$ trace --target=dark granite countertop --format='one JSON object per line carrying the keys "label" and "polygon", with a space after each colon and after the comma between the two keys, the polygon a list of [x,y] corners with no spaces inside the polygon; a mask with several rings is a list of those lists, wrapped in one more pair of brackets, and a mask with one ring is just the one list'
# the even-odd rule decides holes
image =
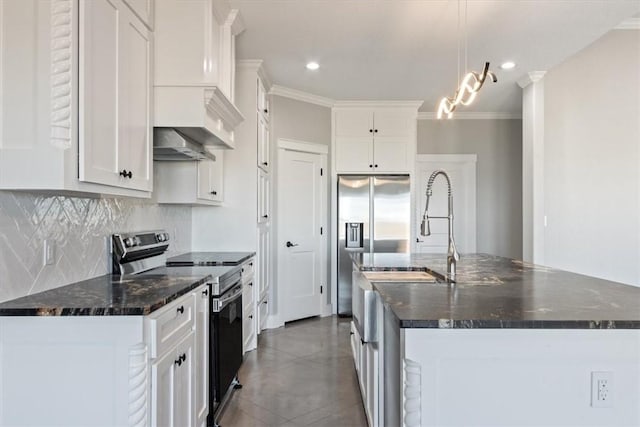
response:
{"label": "dark granite countertop", "polygon": [[123,315],[147,315],[203,284],[207,282],[209,275],[188,276],[158,275],[147,275],[133,276],[105,275],[9,301],[0,304],[0,316],[100,316]]}
{"label": "dark granite countertop", "polygon": [[[384,302],[396,316],[402,328],[537,328],[560,329],[640,329],[640,288],[505,258],[482,254],[466,254],[458,261],[456,283],[396,282],[374,282],[372,287],[380,293]],[[354,263],[363,271],[427,271],[442,274],[446,272],[446,259],[445,255],[417,254],[376,254],[354,254]]]}
{"label": "dark granite countertop", "polygon": [[248,260],[256,254],[255,252],[191,252],[175,256],[167,259],[167,265],[189,265],[212,266],[218,266],[239,265]]}

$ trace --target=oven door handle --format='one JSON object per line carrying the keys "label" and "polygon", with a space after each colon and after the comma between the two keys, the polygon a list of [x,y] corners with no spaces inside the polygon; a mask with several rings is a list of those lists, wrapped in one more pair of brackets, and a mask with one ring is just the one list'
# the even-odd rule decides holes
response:
{"label": "oven door handle", "polygon": [[242,296],[242,286],[238,281],[237,287],[232,290],[227,297],[218,298],[214,306],[214,311],[219,312],[223,310],[229,304]]}

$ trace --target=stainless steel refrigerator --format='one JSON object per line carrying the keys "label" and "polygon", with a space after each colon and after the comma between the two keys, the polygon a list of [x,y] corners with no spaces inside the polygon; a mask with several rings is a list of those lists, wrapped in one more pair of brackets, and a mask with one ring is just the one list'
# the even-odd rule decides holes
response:
{"label": "stainless steel refrigerator", "polygon": [[352,253],[383,252],[409,252],[410,218],[410,181],[408,175],[381,175],[377,176],[355,175],[339,175],[338,180],[338,269],[337,287],[338,313],[341,316],[352,316]]}

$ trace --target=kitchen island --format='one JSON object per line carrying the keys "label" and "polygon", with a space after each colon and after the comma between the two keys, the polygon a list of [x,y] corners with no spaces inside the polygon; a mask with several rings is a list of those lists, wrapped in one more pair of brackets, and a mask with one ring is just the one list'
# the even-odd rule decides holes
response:
{"label": "kitchen island", "polygon": [[437,281],[427,282],[396,279],[392,282],[363,280],[375,290],[379,308],[377,341],[361,343],[354,351],[370,423],[376,425],[470,426],[475,425],[507,426],[520,425],[640,425],[640,288],[629,286],[500,257],[480,254],[463,255],[459,262],[455,285],[446,282],[446,259],[440,255],[406,254],[364,254],[354,257],[354,283],[361,283],[367,271],[397,271],[400,278],[403,271],[424,271],[434,276]]}

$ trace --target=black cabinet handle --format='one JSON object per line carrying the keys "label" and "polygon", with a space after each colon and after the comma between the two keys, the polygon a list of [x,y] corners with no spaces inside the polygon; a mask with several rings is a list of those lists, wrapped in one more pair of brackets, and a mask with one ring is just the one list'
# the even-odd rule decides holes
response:
{"label": "black cabinet handle", "polygon": [[264,109],[263,111],[266,115],[268,113],[268,109]]}
{"label": "black cabinet handle", "polygon": [[374,132],[377,133],[378,133],[378,129],[375,129]]}
{"label": "black cabinet handle", "polygon": [[373,133],[373,129],[369,129],[369,132],[372,133]]}
{"label": "black cabinet handle", "polygon": [[182,361],[183,362],[187,361],[186,360],[186,353],[183,353],[180,357],[180,358]]}
{"label": "black cabinet handle", "polygon": [[208,289],[206,289],[202,291],[202,295],[205,296],[209,295],[208,294]]}
{"label": "black cabinet handle", "polygon": [[253,315],[249,315],[248,317],[249,319],[253,319]]}
{"label": "black cabinet handle", "polygon": [[369,164],[369,167],[372,168],[373,168],[373,164]]}
{"label": "black cabinet handle", "polygon": [[262,218],[268,218],[268,215],[266,214],[262,216],[264,217]]}
{"label": "black cabinet handle", "polygon": [[352,331],[351,330],[350,335],[354,335],[354,332]]}
{"label": "black cabinet handle", "polygon": [[377,168],[378,168],[378,164],[375,164],[374,167]]}
{"label": "black cabinet handle", "polygon": [[297,244],[293,244],[292,242],[288,241],[286,243],[286,247],[294,247],[299,245]]}
{"label": "black cabinet handle", "polygon": [[175,363],[176,365],[181,366],[183,362],[181,356],[180,356],[174,361],[174,365]]}
{"label": "black cabinet handle", "polygon": [[262,162],[262,165],[267,166],[268,166],[268,162]]}
{"label": "black cabinet handle", "polygon": [[132,171],[128,171],[125,169],[123,169],[123,170],[119,172],[119,175],[124,177],[127,178],[131,179],[132,177]]}
{"label": "black cabinet handle", "polygon": [[185,313],[184,312],[184,306],[181,306],[177,308],[177,312],[181,314]]}
{"label": "black cabinet handle", "polygon": [[217,191],[211,191],[210,193],[213,195],[217,195]]}
{"label": "black cabinet handle", "polygon": [[269,302],[265,301],[262,303],[266,305],[266,304]]}
{"label": "black cabinet handle", "polygon": [[249,282],[248,284],[249,286],[253,286],[253,282]]}

